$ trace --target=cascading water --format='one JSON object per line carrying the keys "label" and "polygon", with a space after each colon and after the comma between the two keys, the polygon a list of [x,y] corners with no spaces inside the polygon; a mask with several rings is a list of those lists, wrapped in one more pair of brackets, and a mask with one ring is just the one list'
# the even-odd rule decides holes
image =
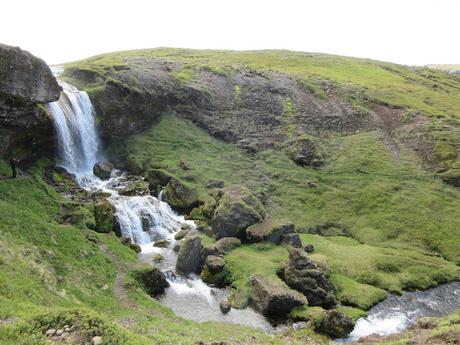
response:
{"label": "cascading water", "polygon": [[[108,199],[116,209],[116,216],[122,234],[141,246],[142,250],[140,257],[151,265],[154,254],[161,254],[164,259],[159,267],[166,273],[170,286],[160,301],[175,311],[178,315],[197,321],[219,321],[237,323],[263,329],[269,332],[273,331],[272,325],[260,315],[250,309],[242,310],[232,310],[224,316],[220,311],[219,301],[229,295],[226,291],[209,287],[197,276],[189,278],[177,276],[174,272],[176,259],[176,255],[172,248],[175,246],[174,234],[185,224],[193,229],[197,229],[193,221],[187,221],[172,210],[168,204],[162,201],[162,191],[158,198],[151,196],[124,196],[119,193],[128,181],[127,175],[117,170],[113,171],[110,179],[104,181],[93,174],[93,166],[99,160],[104,159],[95,123],[93,107],[87,94],[64,82],[58,81],[63,89],[60,99],[56,102],[48,104],[48,110],[53,116],[59,151],[58,164],[74,175],[77,182],[82,188],[92,192],[102,191],[110,194]],[[169,248],[154,248],[152,242],[160,239],[170,240]]]}

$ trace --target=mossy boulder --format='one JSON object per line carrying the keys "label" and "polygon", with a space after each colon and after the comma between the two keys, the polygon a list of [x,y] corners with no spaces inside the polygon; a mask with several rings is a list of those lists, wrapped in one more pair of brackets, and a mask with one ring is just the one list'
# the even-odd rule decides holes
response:
{"label": "mossy boulder", "polygon": [[169,284],[164,274],[157,268],[153,267],[154,268],[150,268],[133,271],[134,278],[140,283],[143,288],[150,296],[155,297],[163,293],[168,286],[169,288]]}
{"label": "mossy boulder", "polygon": [[114,206],[110,202],[106,200],[101,200],[96,203],[94,207],[94,216],[96,225],[95,230],[102,233],[107,233],[113,230],[115,225],[115,214],[116,210]]}
{"label": "mossy boulder", "polygon": [[278,318],[283,317],[291,312],[292,309],[308,303],[306,298],[299,293],[283,285],[281,282],[277,283],[271,281],[260,275],[256,275],[251,279],[251,283],[253,294],[251,301],[252,305],[264,315],[270,317]]}
{"label": "mossy boulder", "polygon": [[226,267],[225,261],[222,257],[218,256],[211,255],[206,258],[205,264],[203,269],[201,273],[201,277],[203,281],[209,284],[221,287],[225,286],[231,283],[231,278],[229,273]]}
{"label": "mossy boulder", "polygon": [[209,245],[204,248],[203,253],[205,257],[211,255],[225,255],[235,248],[240,246],[241,244],[241,240],[237,238],[233,237],[225,237]]}
{"label": "mossy boulder", "polygon": [[315,329],[320,332],[328,335],[334,338],[339,338],[346,337],[354,328],[355,324],[353,320],[348,316],[336,310],[329,310],[324,312],[324,316],[320,324]]}
{"label": "mossy boulder", "polygon": [[263,206],[257,198],[247,189],[238,185],[234,185],[226,189],[219,201],[213,217],[211,223],[214,234],[217,239],[220,239],[224,237],[231,237],[246,238],[245,230],[250,226],[263,220],[265,216],[265,211]]}
{"label": "mossy boulder", "polygon": [[150,191],[148,182],[144,181],[143,178],[136,176],[130,176],[123,184],[118,190],[120,195],[129,196],[140,196],[149,195]]}
{"label": "mossy boulder", "polygon": [[184,211],[188,211],[192,209],[200,204],[199,196],[196,190],[190,186],[176,178],[171,178],[165,188],[165,199],[173,208]]}
{"label": "mossy boulder", "polygon": [[460,168],[458,169],[451,169],[441,174],[443,180],[447,183],[456,187],[460,187]]}
{"label": "mossy boulder", "polygon": [[201,239],[197,235],[193,235],[184,239],[181,243],[177,259],[176,266],[176,270],[181,273],[185,274],[194,273],[198,274],[201,271],[202,263],[201,255],[202,251]]}
{"label": "mossy boulder", "polygon": [[166,186],[169,182],[173,176],[164,170],[162,169],[149,169],[146,175],[146,179],[149,184],[150,189],[152,192],[159,193],[162,187]]}
{"label": "mossy boulder", "polygon": [[96,177],[97,176],[103,180],[109,179],[111,175],[111,173],[114,167],[113,164],[107,161],[103,161],[105,162],[98,162],[94,165],[93,169],[93,173]]}
{"label": "mossy boulder", "polygon": [[280,220],[266,219],[265,221],[260,223],[249,226],[246,230],[246,235],[248,240],[252,242],[257,242],[268,241],[273,243],[277,245],[281,243],[283,235],[295,232],[295,227],[293,223],[287,220]]}
{"label": "mossy boulder", "polygon": [[314,137],[306,135],[303,135],[291,142],[291,146],[289,148],[289,155],[292,160],[297,164],[301,166],[316,167],[320,167],[324,162],[324,155],[323,151],[318,143],[318,139]]}
{"label": "mossy boulder", "polygon": [[334,293],[333,285],[320,269],[310,258],[305,255],[301,249],[294,248],[290,250],[288,264],[284,271],[283,277],[288,286],[304,294],[308,298],[309,305],[316,306],[321,306],[327,308],[333,308],[337,303]]}

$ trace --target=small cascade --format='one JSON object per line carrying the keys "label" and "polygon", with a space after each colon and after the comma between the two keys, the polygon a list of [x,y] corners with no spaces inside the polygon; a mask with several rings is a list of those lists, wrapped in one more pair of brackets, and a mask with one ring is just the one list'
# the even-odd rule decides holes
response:
{"label": "small cascade", "polygon": [[[163,189],[157,198],[150,196],[124,196],[119,191],[128,181],[128,175],[114,169],[109,180],[102,180],[93,174],[93,167],[96,162],[103,159],[100,140],[96,128],[93,109],[88,95],[69,84],[59,81],[63,89],[60,99],[56,102],[48,104],[48,110],[52,115],[58,142],[58,164],[74,175],[77,183],[89,192],[103,192],[109,194],[108,200],[113,204],[116,210],[116,216],[122,234],[141,246],[140,259],[152,265],[153,256],[160,254],[163,259],[157,265],[165,274],[171,286],[160,301],[179,315],[197,321],[217,321],[237,323],[263,329],[268,332],[273,332],[273,328],[267,320],[249,308],[244,310],[231,310],[226,316],[220,312],[219,302],[228,297],[228,291],[209,287],[198,276],[182,277],[175,273],[177,254],[173,249],[177,242],[173,237],[185,224],[193,231],[197,229],[193,221],[186,221],[183,216],[176,214],[167,203],[163,201]],[[156,248],[151,243],[157,240],[168,240],[170,244],[168,248]]]}

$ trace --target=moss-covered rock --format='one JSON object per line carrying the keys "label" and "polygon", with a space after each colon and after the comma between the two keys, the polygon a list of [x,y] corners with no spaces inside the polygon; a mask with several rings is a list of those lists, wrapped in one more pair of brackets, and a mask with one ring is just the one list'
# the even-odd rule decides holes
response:
{"label": "moss-covered rock", "polygon": [[94,216],[96,224],[95,229],[97,232],[108,233],[114,229],[115,221],[115,214],[116,210],[114,206],[107,200],[102,200],[104,201],[99,201],[95,204],[94,209]]}
{"label": "moss-covered rock", "polygon": [[225,261],[222,257],[211,255],[206,258],[205,265],[201,273],[201,277],[203,281],[209,284],[214,285],[221,287],[225,286],[231,283],[231,277],[226,267]]}
{"label": "moss-covered rock", "polygon": [[173,176],[164,170],[162,169],[149,169],[146,175],[146,179],[149,184],[150,190],[153,192],[158,193],[161,189],[163,187],[167,185]]}
{"label": "moss-covered rock", "polygon": [[211,222],[213,231],[217,239],[225,237],[234,237],[245,238],[245,231],[247,227],[263,220],[265,216],[265,210],[263,206],[255,196],[246,188],[236,185],[234,185],[226,189],[224,194],[220,199]]}
{"label": "moss-covered rock", "polygon": [[185,274],[194,273],[200,273],[202,265],[201,253],[202,251],[201,239],[197,235],[193,235],[184,239],[181,244],[178,255],[176,265],[176,270],[180,272]]}
{"label": "moss-covered rock", "polygon": [[114,167],[113,164],[107,161],[103,161],[105,162],[98,162],[94,165],[93,170],[93,174],[104,180],[109,179],[111,175],[111,173]]}
{"label": "moss-covered rock", "polygon": [[200,204],[198,193],[195,189],[183,182],[176,178],[171,178],[166,187],[165,188],[165,200],[174,208],[185,211],[192,209]]}
{"label": "moss-covered rock", "polygon": [[140,196],[147,195],[150,193],[149,184],[140,177],[136,176],[130,176],[123,184],[119,189],[119,193],[120,195],[131,196]]}
{"label": "moss-covered rock", "polygon": [[228,253],[235,248],[240,246],[241,244],[241,240],[237,238],[233,237],[225,237],[209,245],[204,248],[203,253],[205,257],[211,255],[224,255]]}
{"label": "moss-covered rock", "polygon": [[268,241],[278,245],[282,241],[282,236],[286,234],[295,232],[295,227],[293,223],[289,221],[285,220],[279,220],[267,219],[263,222],[249,226],[246,230],[247,239],[252,242],[257,242]]}
{"label": "moss-covered rock", "polygon": [[318,143],[318,139],[308,135],[303,135],[293,141],[289,150],[289,155],[292,160],[296,163],[302,166],[317,167],[321,166],[324,162],[324,154]]}
{"label": "moss-covered rock", "polygon": [[170,286],[165,276],[159,269],[153,267],[150,268],[133,271],[133,275],[138,282],[140,283],[143,288],[150,296],[155,297],[163,293],[166,288]]}
{"label": "moss-covered rock", "polygon": [[346,337],[354,328],[355,324],[353,320],[348,316],[336,310],[326,310],[322,320],[319,326],[316,330],[326,334],[334,338],[339,338]]}
{"label": "moss-covered rock", "polygon": [[285,286],[283,286],[281,282],[278,284],[271,281],[259,275],[256,275],[251,280],[251,284],[253,292],[253,297],[250,301],[256,309],[266,316],[273,317],[282,317],[291,312],[292,309],[299,306],[307,304],[307,299],[296,291],[292,290]]}

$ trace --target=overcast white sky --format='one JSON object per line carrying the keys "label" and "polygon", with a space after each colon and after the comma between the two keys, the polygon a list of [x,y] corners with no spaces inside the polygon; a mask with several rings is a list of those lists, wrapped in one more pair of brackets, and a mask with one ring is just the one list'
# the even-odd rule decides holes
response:
{"label": "overcast white sky", "polygon": [[418,65],[432,63],[460,63],[460,0],[282,0],[278,1],[264,0],[97,0],[1,0],[0,43],[19,46],[53,64],[75,60],[106,52],[139,48],[172,47],[246,50],[259,49],[285,49],[336,54],[371,58],[406,64]]}

